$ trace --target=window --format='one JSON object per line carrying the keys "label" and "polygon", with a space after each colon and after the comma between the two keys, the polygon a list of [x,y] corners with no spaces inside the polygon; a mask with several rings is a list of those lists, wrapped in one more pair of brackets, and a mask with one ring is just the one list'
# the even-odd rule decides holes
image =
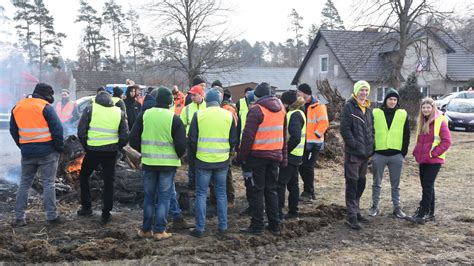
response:
{"label": "window", "polygon": [[385,96],[385,94],[388,89],[388,88],[384,87],[386,88],[378,87],[380,88],[377,88],[376,98],[378,103],[383,103]]}
{"label": "window", "polygon": [[320,73],[327,73],[328,71],[328,55],[320,55]]}
{"label": "window", "polygon": [[422,96],[422,98],[428,97],[429,95],[429,87],[420,87],[420,92]]}
{"label": "window", "polygon": [[453,92],[459,92],[464,90],[464,87],[460,86],[462,87],[453,87]]}

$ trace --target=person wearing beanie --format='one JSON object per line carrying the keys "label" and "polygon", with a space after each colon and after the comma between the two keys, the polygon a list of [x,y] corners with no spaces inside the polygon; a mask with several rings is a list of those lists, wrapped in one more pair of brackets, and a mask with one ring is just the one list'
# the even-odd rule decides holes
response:
{"label": "person wearing beanie", "polygon": [[286,112],[280,100],[271,94],[271,86],[267,83],[261,83],[256,88],[254,92],[257,101],[254,106],[250,108],[243,132],[238,156],[238,160],[242,163],[252,172],[249,205],[250,209],[251,221],[249,227],[241,229],[241,233],[248,234],[261,235],[265,229],[263,216],[264,200],[265,197],[265,207],[268,220],[268,228],[272,234],[277,236],[281,235],[278,208],[277,179],[278,175],[278,166],[286,167],[288,162],[287,141],[287,123],[285,117]]}
{"label": "person wearing beanie", "polygon": [[[288,126],[288,131],[289,137],[287,141],[288,149],[288,165],[285,167],[280,167],[278,178],[279,216],[280,220],[297,219],[298,215],[299,190],[298,181],[298,168],[301,164],[304,151],[306,127],[306,117],[304,111],[304,98],[297,96],[297,91],[291,90],[283,93],[280,100],[281,100],[287,111],[286,118]],[[285,192],[288,188],[288,212],[285,216],[283,213],[283,208],[285,204]]]}
{"label": "person wearing beanie", "polygon": [[200,238],[204,235],[206,218],[206,206],[207,192],[212,179],[216,198],[218,223],[218,232],[221,236],[226,233],[228,227],[227,222],[227,210],[228,206],[226,188],[226,178],[230,162],[230,156],[238,140],[235,126],[235,122],[230,112],[220,107],[221,99],[220,93],[215,89],[210,89],[206,94],[205,99],[207,105],[205,109],[198,110],[193,117],[191,123],[188,135],[189,143],[189,154],[195,161],[195,193],[196,197],[195,202],[195,213],[196,225],[194,230],[190,234],[195,237]]}
{"label": "person wearing beanie", "polygon": [[58,216],[56,205],[55,183],[56,173],[58,165],[59,155],[63,150],[64,145],[63,134],[63,130],[60,119],[51,105],[54,101],[54,93],[53,89],[50,85],[43,83],[38,83],[35,87],[34,91],[32,95],[17,102],[12,110],[10,120],[10,133],[13,139],[21,151],[21,175],[20,182],[16,196],[15,209],[15,227],[26,226],[26,220],[25,213],[28,203],[28,192],[37,173],[42,177],[43,191],[43,201],[47,219],[47,223],[53,225],[61,223],[62,219]]}
{"label": "person wearing beanie", "polygon": [[[185,128],[180,118],[169,108],[173,106],[173,95],[170,89],[165,87],[161,87],[152,91],[149,96],[156,94],[155,106],[147,109],[139,114],[133,127],[130,134],[130,146],[141,153],[142,170],[144,190],[143,217],[143,223],[141,228],[138,232],[138,236],[144,238],[153,238],[157,240],[162,240],[173,236],[166,231],[167,217],[169,212],[173,219],[173,228],[185,228],[187,227],[182,215],[179,205],[176,199],[176,192],[174,180],[177,168],[182,165],[180,158],[185,154],[186,148],[186,137]],[[167,145],[156,145],[153,143],[167,143]],[[155,122],[160,120],[160,124]]]}
{"label": "person wearing beanie", "polygon": [[375,148],[375,153],[373,157],[373,174],[372,197],[372,204],[369,210],[369,215],[374,216],[378,215],[380,211],[379,203],[380,203],[381,186],[386,165],[388,167],[391,186],[391,194],[393,206],[393,215],[398,218],[403,218],[406,216],[400,205],[400,178],[403,165],[404,159],[408,151],[410,136],[409,120],[407,118],[407,112],[403,109],[399,109],[399,94],[396,89],[390,88],[386,93],[382,106],[373,110],[373,117]]}
{"label": "person wearing beanie", "polygon": [[93,103],[85,108],[81,116],[78,126],[78,137],[85,150],[85,156],[81,166],[79,177],[80,181],[80,188],[81,208],[76,212],[80,216],[92,216],[92,201],[90,187],[90,176],[99,164],[102,168],[103,186],[103,205],[101,219],[102,224],[110,223],[111,217],[110,213],[113,208],[115,168],[119,150],[123,148],[128,142],[129,132],[125,114],[120,108],[114,105],[111,94],[104,92],[100,92],[95,98]]}
{"label": "person wearing beanie", "polygon": [[[204,92],[204,88],[199,84],[192,87],[188,92],[189,95],[191,95],[192,102],[184,107],[180,115],[180,117],[186,129],[186,135],[188,135],[189,130],[193,116],[198,110],[202,110],[206,108],[206,103],[204,100],[205,95]],[[187,155],[188,163],[188,185],[189,189],[195,189],[195,175],[194,158],[189,154],[190,150],[188,148],[188,157]]]}
{"label": "person wearing beanie", "polygon": [[360,212],[360,199],[365,188],[368,162],[374,151],[374,135],[372,110],[370,108],[370,102],[367,98],[370,91],[370,85],[365,81],[359,81],[354,84],[354,94],[344,105],[341,118],[340,132],[345,144],[344,147],[345,154],[344,165],[345,187],[345,198],[347,210],[347,219],[346,224],[352,229],[357,230],[361,229],[360,223],[369,223],[368,219],[362,216]]}
{"label": "person wearing beanie", "polygon": [[214,86],[222,87],[222,84],[220,80],[216,80],[211,84],[211,88],[216,87]]}
{"label": "person wearing beanie", "polygon": [[63,89],[61,95],[61,101],[56,102],[55,109],[57,114],[61,121],[64,130],[63,134],[65,138],[70,135],[75,135],[77,131],[77,123],[80,117],[77,107],[76,103],[70,99],[70,91],[67,89]]}
{"label": "person wearing beanie", "polygon": [[311,87],[307,83],[302,83],[297,88],[297,95],[303,98],[305,102],[304,108],[306,116],[306,141],[305,150],[302,159],[302,163],[299,167],[299,172],[304,183],[304,189],[300,196],[300,200],[306,202],[313,202],[316,198],[314,184],[315,175],[314,172],[316,163],[320,153],[324,148],[324,136],[329,124],[327,110],[326,106],[319,101],[313,96]]}

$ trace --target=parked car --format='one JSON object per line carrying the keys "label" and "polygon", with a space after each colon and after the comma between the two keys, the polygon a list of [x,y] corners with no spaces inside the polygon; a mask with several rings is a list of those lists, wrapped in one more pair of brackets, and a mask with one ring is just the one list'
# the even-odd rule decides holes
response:
{"label": "parked car", "polygon": [[471,99],[452,99],[446,106],[443,110],[449,122],[449,126],[450,130],[474,131],[474,99],[470,100]]}
{"label": "parked car", "polygon": [[474,91],[462,91],[460,92],[454,92],[444,95],[439,99],[435,101],[439,110],[445,108],[448,103],[453,99],[474,99]]}

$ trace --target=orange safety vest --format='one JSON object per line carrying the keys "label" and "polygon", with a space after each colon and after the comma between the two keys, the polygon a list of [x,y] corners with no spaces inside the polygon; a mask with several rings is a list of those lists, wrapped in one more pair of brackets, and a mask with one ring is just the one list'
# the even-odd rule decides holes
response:
{"label": "orange safety vest", "polygon": [[179,91],[177,97],[174,98],[175,110],[174,109],[175,114],[179,116],[181,113],[181,112],[185,105],[185,97],[183,93]]}
{"label": "orange safety vest", "polygon": [[329,125],[326,106],[318,102],[308,106],[307,115],[306,141],[306,143],[324,143],[324,135]]}
{"label": "orange safety vest", "polygon": [[284,124],[286,113],[285,109],[282,105],[281,111],[275,113],[262,106],[257,104],[260,108],[264,116],[262,123],[258,127],[254,142],[250,150],[278,150],[283,148],[284,142]]}
{"label": "orange safety vest", "polygon": [[75,102],[71,101],[69,101],[63,108],[62,106],[62,102],[60,101],[55,105],[55,109],[57,113],[59,118],[62,123],[67,122],[72,118],[73,111],[75,106]]}
{"label": "orange safety vest", "polygon": [[45,107],[48,103],[46,100],[35,98],[26,98],[19,101],[16,105],[13,111],[13,115],[16,122],[18,126],[19,140],[20,144],[30,143],[45,142],[51,141],[52,139],[51,133],[47,122],[43,115],[43,111]]}
{"label": "orange safety vest", "polygon": [[235,107],[230,104],[227,103],[225,104],[220,108],[222,108],[229,111],[232,115],[234,120],[234,123],[237,124],[237,111]]}

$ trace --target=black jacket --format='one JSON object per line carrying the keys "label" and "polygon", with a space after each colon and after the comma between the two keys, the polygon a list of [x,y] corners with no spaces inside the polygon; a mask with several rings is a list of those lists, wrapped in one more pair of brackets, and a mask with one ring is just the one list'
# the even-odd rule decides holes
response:
{"label": "black jacket", "polygon": [[[101,146],[88,146],[87,143],[89,125],[91,121],[93,105],[88,105],[84,110],[80,119],[78,126],[78,137],[81,143],[86,150],[93,151],[109,152],[113,152],[117,151],[122,148],[127,144],[128,140],[128,127],[124,111],[121,115],[121,119],[118,130],[119,140],[118,144],[113,144]],[[114,105],[112,99],[110,95],[105,93],[101,93],[96,96],[95,101],[96,103],[106,107],[113,107]]]}
{"label": "black jacket", "polygon": [[341,120],[340,131],[345,143],[345,152],[365,159],[371,157],[374,151],[374,142],[373,119],[372,110],[368,107],[364,115],[357,102],[352,96],[344,106],[342,113]]}
{"label": "black jacket", "polygon": [[[173,139],[173,143],[177,156],[181,157],[185,154],[187,142],[186,141],[186,131],[184,126],[181,120],[178,116],[174,115],[172,123],[171,134]],[[143,132],[143,117],[144,113],[148,108],[144,109],[138,116],[134,125],[130,133],[130,146],[139,152],[141,152],[141,136]],[[143,170],[152,171],[171,171],[176,170],[177,167],[171,166],[151,166],[143,164],[142,167]],[[157,105],[156,108],[163,108],[168,109],[168,106],[163,106]]]}
{"label": "black jacket", "polygon": [[[200,160],[196,158],[197,146],[199,134],[198,125],[198,119],[199,111],[194,115],[190,125],[189,134],[188,132],[190,154],[191,158],[195,160],[196,167],[207,169],[216,169],[225,167],[229,166],[229,160],[223,162],[217,163],[207,163]],[[230,153],[232,152],[235,146],[238,142],[238,135],[237,133],[234,119],[233,119],[229,133],[229,137]],[[212,103],[207,105],[207,107],[213,107]],[[222,109],[223,112],[227,112],[227,110]]]}
{"label": "black jacket", "polygon": [[[15,142],[20,149],[23,157],[41,157],[46,156],[55,151],[61,153],[64,147],[63,130],[61,122],[54,108],[51,104],[47,104],[43,110],[43,115],[47,123],[52,137],[52,141],[32,143],[20,144],[19,139],[18,127],[13,114],[14,106],[11,113],[10,124],[10,133]],[[46,100],[45,98],[38,94],[33,94],[31,98],[38,98]]]}
{"label": "black jacket", "polygon": [[126,99],[124,100],[126,109],[126,113],[128,124],[130,130],[133,126],[137,117],[140,112],[141,107],[140,103],[135,100],[136,99],[131,97],[130,93],[132,89],[130,86],[126,91]]}
{"label": "black jacket", "polygon": [[[288,164],[297,165],[301,165],[302,163],[302,156],[296,156],[291,154],[292,151],[297,147],[301,140],[301,134],[307,132],[302,132],[302,130],[304,123],[304,119],[300,112],[294,112],[290,118],[288,126],[289,138],[287,145],[288,145]],[[301,110],[303,111],[302,107]]]}
{"label": "black jacket", "polygon": [[[397,150],[389,149],[385,150],[375,151],[377,153],[386,156],[392,156],[400,153],[405,157],[408,151],[408,148],[410,140],[410,132],[409,121],[408,116],[405,122],[403,132],[403,136],[402,149],[401,151]],[[390,129],[395,113],[395,112],[398,108],[398,107],[391,109],[382,107],[381,110],[383,110],[385,116],[388,129]]]}

